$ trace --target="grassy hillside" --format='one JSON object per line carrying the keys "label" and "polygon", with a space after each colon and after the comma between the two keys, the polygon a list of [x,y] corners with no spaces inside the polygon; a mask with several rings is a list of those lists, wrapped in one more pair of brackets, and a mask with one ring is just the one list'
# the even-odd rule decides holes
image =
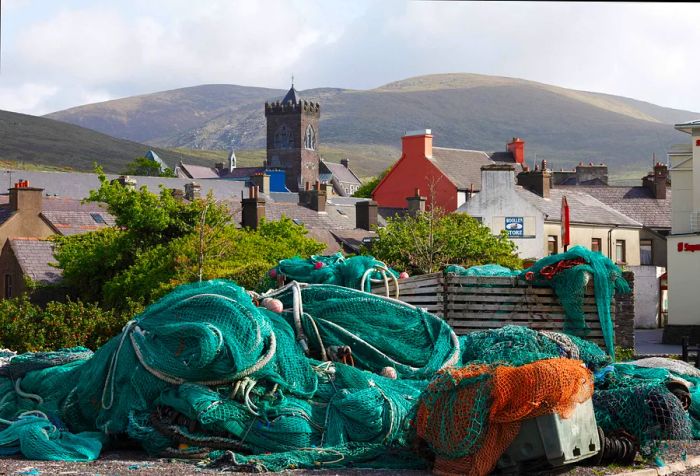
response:
{"label": "grassy hillside", "polygon": [[[697,117],[697,113],[666,108],[628,98],[568,89],[519,79],[469,74],[445,74],[411,78],[366,91],[325,88],[303,91],[302,97],[321,102],[322,117],[319,134],[323,154],[331,161],[346,155],[361,175],[376,174],[396,159],[401,136],[406,130],[432,128],[437,146],[502,151],[509,138],[519,136],[525,138],[527,162],[545,159],[555,168],[570,167],[579,162],[606,162],[614,170],[645,169],[653,153],[663,159],[670,145],[687,139],[684,134],[676,132],[670,124]],[[207,150],[262,149],[266,132],[263,102],[281,98],[285,91],[229,85],[204,85],[94,104],[52,113],[49,117],[95,129],[115,136],[166,147]],[[246,154],[237,152],[242,161]]]}

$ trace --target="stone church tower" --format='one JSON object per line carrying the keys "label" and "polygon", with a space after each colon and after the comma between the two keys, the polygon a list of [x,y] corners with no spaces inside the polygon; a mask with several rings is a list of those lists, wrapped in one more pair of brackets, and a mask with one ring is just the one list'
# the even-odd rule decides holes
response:
{"label": "stone church tower", "polygon": [[286,187],[293,192],[303,190],[307,182],[312,186],[319,178],[320,157],[318,151],[319,135],[320,104],[302,100],[293,85],[282,100],[271,103],[265,103],[265,114],[267,125],[267,167],[284,169],[286,174]]}

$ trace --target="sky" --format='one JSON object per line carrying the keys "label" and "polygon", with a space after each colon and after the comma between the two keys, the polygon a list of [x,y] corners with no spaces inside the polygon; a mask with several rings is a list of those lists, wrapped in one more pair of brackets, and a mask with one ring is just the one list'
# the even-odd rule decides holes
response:
{"label": "sky", "polygon": [[292,74],[298,90],[322,87],[369,89],[402,79],[427,74],[464,72],[520,78],[576,89],[620,95],[680,109],[700,111],[700,91],[694,79],[700,77],[700,61],[693,61],[700,39],[700,4],[572,3],[501,3],[380,0],[111,0],[0,0],[1,43],[0,52],[0,109],[39,115],[75,106],[153,92],[203,84],[232,84],[288,89]]}

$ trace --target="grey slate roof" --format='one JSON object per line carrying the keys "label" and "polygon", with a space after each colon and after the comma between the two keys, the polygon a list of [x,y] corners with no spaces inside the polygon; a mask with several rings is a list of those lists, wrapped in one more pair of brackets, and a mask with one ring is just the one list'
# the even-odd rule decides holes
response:
{"label": "grey slate roof", "polygon": [[[28,180],[31,187],[43,188],[46,195],[77,199],[82,199],[88,197],[90,191],[99,188],[99,181],[97,175],[92,173],[62,172],[18,171],[12,171],[12,181],[20,179]],[[216,200],[223,200],[241,196],[241,192],[245,189],[245,182],[233,180],[215,180],[203,179],[196,182],[200,184],[203,197],[211,190]],[[185,184],[191,183],[193,179],[179,178],[149,177],[140,176],[135,178],[137,187],[146,186],[148,190],[154,193],[160,193],[160,184],[167,189],[174,188],[184,190]],[[0,190],[7,190],[11,185],[8,177],[0,175]],[[119,175],[107,174],[108,180],[117,179]]]}
{"label": "grey slate roof", "polygon": [[215,169],[210,167],[203,166],[191,164],[180,163],[179,166],[182,171],[190,178],[195,179],[206,179],[219,178],[219,175]]}
{"label": "grey slate roof", "polygon": [[51,266],[50,264],[55,262],[53,254],[53,242],[34,238],[8,238],[9,244],[24,274],[34,281],[43,284],[50,284],[58,282],[62,277],[62,269]]}
{"label": "grey slate roof", "polygon": [[[90,202],[83,203],[78,199],[58,197],[44,197],[42,201],[42,208],[41,215],[59,234],[68,235],[83,233],[114,225],[114,218],[107,212],[102,204]],[[8,195],[4,194],[0,196],[0,224],[4,223],[13,213],[10,208]]]}
{"label": "grey slate roof", "polygon": [[593,186],[587,187],[579,185],[575,187],[561,187],[561,190],[575,190],[590,194],[600,201],[638,222],[642,223],[645,227],[653,229],[671,229],[671,187],[667,187],[666,199],[656,199],[650,190],[642,186]]}
{"label": "grey slate roof", "polygon": [[106,227],[115,225],[115,221],[113,216],[103,210],[99,212],[77,211],[67,211],[43,210],[41,214],[60,234],[65,236],[79,234],[97,230]]}
{"label": "grey slate roof", "polygon": [[516,192],[524,199],[546,214],[545,221],[561,222],[561,206],[562,196],[566,196],[570,211],[570,220],[572,224],[613,225],[635,228],[642,228],[641,224],[598,200],[589,194],[578,191],[578,186],[575,190],[551,189],[550,198],[546,199],[519,186],[515,186]]}
{"label": "grey slate roof", "polygon": [[339,163],[335,163],[327,162],[322,160],[320,166],[321,164],[321,172],[329,173],[336,177],[337,180],[344,183],[348,183],[357,185],[361,185],[361,181],[359,179],[350,169]]}
{"label": "grey slate roof", "polygon": [[461,190],[469,190],[472,186],[475,191],[480,190],[481,180],[481,167],[493,163],[486,152],[480,151],[467,150],[433,147],[433,156],[428,159],[433,163]]}

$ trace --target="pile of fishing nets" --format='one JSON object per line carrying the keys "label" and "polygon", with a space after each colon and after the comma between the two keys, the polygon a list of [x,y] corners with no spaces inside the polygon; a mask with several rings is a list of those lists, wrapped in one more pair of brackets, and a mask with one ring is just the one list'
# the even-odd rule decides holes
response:
{"label": "pile of fishing nets", "polygon": [[[516,435],[523,420],[554,412],[565,418],[576,404],[592,397],[596,420],[607,434],[624,434],[649,455],[659,439],[690,437],[696,427],[696,383],[700,378],[684,368],[651,367],[640,364],[615,364],[599,347],[581,338],[564,333],[537,331],[516,325],[458,336],[441,318],[397,300],[331,284],[301,285],[295,282],[261,296],[251,293],[231,282],[218,280],[181,286],[127,323],[121,333],[95,352],[82,348],[18,355],[0,350],[0,455],[21,454],[28,458],[82,461],[96,458],[104,446],[125,438],[136,442],[153,455],[203,460],[223,470],[276,471],[298,468],[429,468],[444,474],[487,474]],[[549,270],[537,265],[531,269],[536,278]],[[600,266],[587,264],[593,273],[600,273]],[[608,274],[611,287],[615,273]]]}
{"label": "pile of fishing nets", "polygon": [[281,260],[277,266],[269,271],[269,276],[274,279],[282,279],[312,284],[330,284],[367,291],[371,290],[371,282],[381,282],[388,284],[388,280],[394,280],[400,277],[399,273],[391,269],[387,265],[371,256],[364,255],[345,258],[341,252],[328,256],[314,255],[307,259],[297,257]]}
{"label": "pile of fishing nets", "polygon": [[466,269],[456,265],[449,265],[444,272],[464,276],[485,276],[518,277],[534,285],[552,287],[559,300],[567,317],[564,323],[564,333],[584,337],[591,331],[585,323],[584,304],[586,287],[592,278],[596,305],[607,352],[610,356],[614,356],[614,326],[610,312],[611,303],[616,292],[622,294],[631,292],[629,286],[622,276],[620,268],[608,258],[603,255],[580,246],[574,246],[568,251],[540,259],[531,267],[522,271],[513,270],[497,265],[474,266]]}
{"label": "pile of fishing nets", "polygon": [[437,317],[398,301],[336,286],[288,286],[274,295],[285,304],[285,312],[275,313],[254,305],[251,295],[231,282],[214,281],[179,287],[128,323],[121,333],[91,355],[83,349],[64,350],[51,354],[24,354],[13,357],[3,367],[0,385],[0,450],[4,454],[21,453],[33,459],[87,460],[96,457],[102,444],[110,439],[129,437],[153,454],[197,458],[217,456],[215,451],[231,451],[236,464],[274,471],[297,467],[311,468],[356,465],[386,468],[424,467],[427,462],[411,453],[409,416],[428,381],[437,371],[460,360],[458,339],[448,325]]}

